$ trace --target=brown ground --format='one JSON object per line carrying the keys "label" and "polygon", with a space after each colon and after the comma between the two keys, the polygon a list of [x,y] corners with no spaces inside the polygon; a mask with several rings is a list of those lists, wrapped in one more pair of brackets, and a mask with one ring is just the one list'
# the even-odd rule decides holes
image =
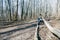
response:
{"label": "brown ground", "polygon": [[60,20],[53,20],[49,23],[55,28],[60,29]]}
{"label": "brown ground", "polygon": [[[49,30],[49,28],[48,30],[44,24],[43,26],[45,27],[40,28],[40,35],[42,40],[60,40],[60,39],[59,39],[52,34]],[[49,22],[52,27],[55,28],[59,29],[60,31],[60,20],[52,20]]]}
{"label": "brown ground", "polygon": [[[20,25],[20,24],[14,26],[13,29],[15,26],[15,30],[14,28],[13,31],[5,33],[6,34],[0,34],[0,40],[34,40],[34,37],[36,26],[35,24],[37,23],[30,23],[28,24],[24,24]],[[50,29],[47,29],[45,25],[42,25],[38,27],[41,27],[39,32],[41,39],[42,40],[60,40],[54,36],[49,30]],[[59,25],[60,27],[60,21],[53,20],[49,22],[53,27],[60,29]],[[6,28],[2,29],[5,30],[5,29]],[[12,28],[11,26],[10,29]],[[0,31],[1,33],[1,29]]]}
{"label": "brown ground", "polygon": [[40,34],[41,40],[57,40],[59,39],[55,37],[49,30],[49,28],[48,30],[44,24],[43,26],[45,27],[40,28],[40,32],[39,30]]}
{"label": "brown ground", "polygon": [[[33,40],[34,39],[35,29],[36,28],[36,23],[29,23],[29,24],[17,25],[17,26],[15,26],[15,28],[14,27],[12,28],[12,27],[9,27],[10,29],[4,28],[4,29],[0,29],[0,32],[2,31],[8,31],[2,34],[0,33],[0,40]],[[13,28],[14,28],[14,29]],[[12,29],[12,30],[11,30]]]}

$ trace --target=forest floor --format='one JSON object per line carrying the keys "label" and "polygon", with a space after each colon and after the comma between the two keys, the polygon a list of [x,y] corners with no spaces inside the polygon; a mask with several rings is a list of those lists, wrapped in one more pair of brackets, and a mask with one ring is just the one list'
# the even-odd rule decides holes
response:
{"label": "forest floor", "polygon": [[[0,40],[34,40],[34,38],[36,27],[37,22],[29,22],[31,23],[21,24],[23,25],[17,24],[17,25],[13,27],[12,25],[12,27],[4,28],[0,29]],[[45,25],[40,25],[39,28],[40,26],[39,32],[41,39],[42,40],[60,40],[58,38],[53,35]],[[55,20],[52,20],[48,22],[55,28],[60,29],[59,25],[60,27],[60,21],[58,20],[59,21]],[[6,32],[3,31],[8,31]]]}
{"label": "forest floor", "polygon": [[[41,40],[60,40],[60,39],[59,39],[53,35],[45,25],[42,25],[45,27],[40,28],[40,32]],[[54,28],[56,28],[60,30],[60,20],[52,20],[48,22],[50,23],[49,24]]]}
{"label": "forest floor", "polygon": [[0,40],[33,40],[34,38],[35,30],[36,26],[36,22],[31,22],[33,23],[28,23],[20,25],[17,24],[17,26],[5,28],[0,29]]}

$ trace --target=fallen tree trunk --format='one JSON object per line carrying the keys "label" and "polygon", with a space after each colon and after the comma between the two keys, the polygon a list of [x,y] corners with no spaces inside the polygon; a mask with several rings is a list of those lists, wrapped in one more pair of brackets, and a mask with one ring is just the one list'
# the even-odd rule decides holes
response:
{"label": "fallen tree trunk", "polygon": [[57,29],[52,27],[43,17],[43,20],[48,29],[55,35],[60,39],[60,30]]}
{"label": "fallen tree trunk", "polygon": [[34,40],[41,40],[40,36],[39,35],[39,25],[37,24],[36,30],[34,38]]}

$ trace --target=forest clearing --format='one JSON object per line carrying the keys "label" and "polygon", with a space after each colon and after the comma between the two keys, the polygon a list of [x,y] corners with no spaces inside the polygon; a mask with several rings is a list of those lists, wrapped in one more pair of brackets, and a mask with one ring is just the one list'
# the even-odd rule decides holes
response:
{"label": "forest clearing", "polygon": [[0,40],[60,40],[60,0],[0,0]]}

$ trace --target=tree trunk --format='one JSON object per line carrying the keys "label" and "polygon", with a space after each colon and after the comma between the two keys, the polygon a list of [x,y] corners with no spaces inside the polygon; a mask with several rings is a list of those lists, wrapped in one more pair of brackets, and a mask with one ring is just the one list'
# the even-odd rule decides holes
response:
{"label": "tree trunk", "polygon": [[8,12],[9,16],[9,21],[11,21],[11,0],[8,0],[9,10],[9,14]]}
{"label": "tree trunk", "polygon": [[23,20],[24,8],[24,0],[22,0],[21,5],[21,20]]}

